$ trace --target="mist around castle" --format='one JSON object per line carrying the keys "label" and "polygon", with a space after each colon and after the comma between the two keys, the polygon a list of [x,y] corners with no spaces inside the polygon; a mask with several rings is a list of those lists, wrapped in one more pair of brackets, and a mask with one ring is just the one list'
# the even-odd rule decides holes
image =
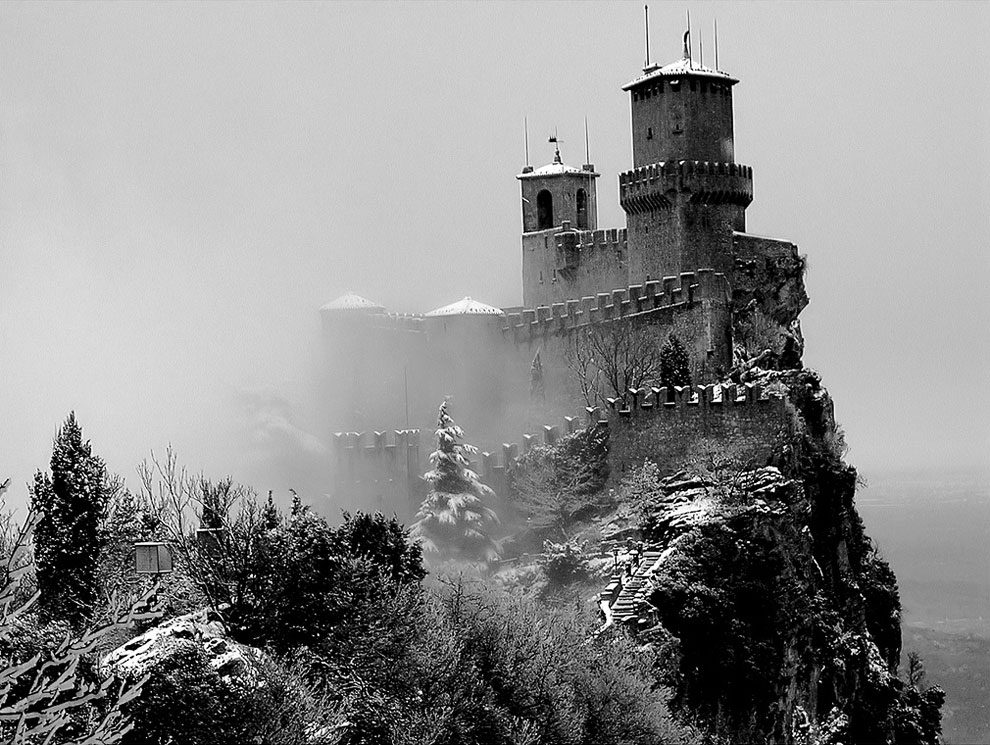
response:
{"label": "mist around castle", "polygon": [[[898,569],[857,509],[868,483],[854,465],[828,377],[808,364],[817,339],[803,328],[818,260],[792,240],[752,231],[747,211],[759,203],[761,162],[750,163],[736,109],[752,81],[732,76],[715,30],[648,28],[645,56],[597,107],[628,109],[629,162],[602,163],[591,125],[547,135],[524,118],[518,131],[522,162],[504,162],[478,147],[463,166],[496,170],[512,193],[519,236],[459,274],[454,258],[431,254],[436,287],[465,286],[425,311],[386,290],[404,246],[360,245],[375,270],[322,276],[328,299],[308,306],[312,404],[304,414],[269,389],[235,390],[249,438],[217,443],[266,468],[213,471],[173,446],[156,447],[131,473],[118,474],[86,412],[71,407],[57,423],[50,449],[25,486],[0,473],[0,494],[12,509],[0,522],[0,743],[81,745],[300,745],[776,743],[806,745],[941,743],[953,693],[932,680],[907,626]],[[485,223],[500,201],[477,203],[474,234],[445,235],[448,201],[427,190],[409,189],[407,202],[377,204],[378,223],[401,222],[406,211],[433,210],[438,230],[430,239],[497,244]],[[514,304],[502,302],[488,278],[507,262],[520,269]],[[415,123],[384,103],[401,146],[416,153]],[[393,141],[383,139],[365,169],[388,181]],[[211,230],[236,232],[238,217],[211,217]],[[287,75],[292,100],[320,95]],[[264,354],[288,342],[244,334]],[[218,433],[205,408],[190,430]],[[228,278],[248,270],[219,255]],[[364,101],[333,101],[337,117]],[[293,163],[302,170],[321,156],[303,154]],[[773,204],[763,206],[762,225],[773,224]],[[218,101],[237,109],[224,84]],[[978,713],[962,729],[979,732]],[[638,44],[643,28],[624,29]]]}

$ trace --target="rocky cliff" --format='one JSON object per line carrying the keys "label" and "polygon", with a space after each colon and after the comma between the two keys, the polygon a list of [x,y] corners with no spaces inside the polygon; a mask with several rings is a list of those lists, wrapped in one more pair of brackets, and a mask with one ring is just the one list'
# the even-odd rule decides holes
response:
{"label": "rocky cliff", "polygon": [[682,470],[672,475],[645,468],[626,481],[625,494],[645,541],[660,558],[640,570],[646,581],[637,613],[641,639],[658,650],[663,679],[675,690],[674,707],[721,739],[732,742],[829,743],[847,742],[936,743],[943,692],[935,688],[923,691],[897,678],[900,650],[900,607],[895,577],[866,534],[854,506],[857,472],[843,461],[842,435],[834,420],[831,400],[814,371],[753,371],[750,377],[786,399],[794,418],[793,441],[778,450],[769,464],[747,462],[705,453],[685,459]]}

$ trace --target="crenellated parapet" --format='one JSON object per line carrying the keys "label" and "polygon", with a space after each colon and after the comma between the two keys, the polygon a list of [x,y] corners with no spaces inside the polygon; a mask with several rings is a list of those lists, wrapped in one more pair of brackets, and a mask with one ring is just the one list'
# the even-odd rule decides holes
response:
{"label": "crenellated parapet", "polygon": [[377,332],[422,333],[424,329],[424,316],[420,314],[411,314],[384,312],[378,312],[343,314],[323,311],[323,319],[324,327],[328,330],[345,331],[350,333],[361,332]]}
{"label": "crenellated parapet", "polygon": [[585,417],[563,417],[562,423],[557,425],[543,425],[537,433],[527,433],[522,435],[521,443],[503,443],[498,451],[492,452],[484,451],[480,453],[480,462],[472,464],[472,468],[479,474],[484,482],[490,486],[499,494],[504,494],[508,485],[507,472],[519,457],[530,452],[536,447],[556,445],[562,438],[575,433],[584,428],[599,425],[608,426],[608,419],[600,408],[586,408]]}
{"label": "crenellated parapet", "polygon": [[622,252],[627,250],[627,229],[615,229],[586,231],[570,229],[570,223],[564,222],[562,231],[555,235],[555,244],[556,248],[555,261],[558,271],[564,272],[575,269],[583,262],[586,263],[597,255],[603,255],[614,261],[621,261]]}
{"label": "crenellated parapet", "polygon": [[789,403],[774,391],[768,391],[755,382],[742,385],[721,384],[664,388],[634,389],[608,402],[609,434],[609,460],[612,473],[618,476],[648,460],[655,462],[665,472],[675,471],[713,445],[743,463],[756,467],[776,463],[787,457],[787,443],[793,441],[794,415]]}
{"label": "crenellated parapet", "polygon": [[737,407],[782,404],[782,398],[767,395],[759,383],[746,383],[741,385],[731,384],[720,384],[689,386],[657,387],[630,389],[621,397],[607,399],[611,416],[627,417],[669,413],[691,407],[704,409],[729,410]]}
{"label": "crenellated parapet", "polygon": [[425,320],[423,314],[409,314],[387,313],[371,317],[373,318],[372,326],[376,329],[401,332],[420,333],[424,332],[424,324]]}
{"label": "crenellated parapet", "polygon": [[375,452],[385,454],[400,452],[404,449],[413,448],[419,448],[421,431],[417,429],[406,429],[402,430],[362,432],[336,432],[333,436],[333,449],[337,453],[350,450],[354,451]]}
{"label": "crenellated parapet", "polygon": [[734,163],[684,160],[675,162],[661,162],[627,171],[619,175],[620,203],[626,213],[631,214],[669,209],[673,206],[674,194],[687,194],[690,202],[704,204],[732,204],[745,207],[751,203],[753,198],[752,167]]}
{"label": "crenellated parapet", "polygon": [[728,301],[728,285],[723,274],[710,269],[701,269],[696,272],[683,273],[678,277],[669,277],[604,293],[507,314],[503,333],[518,344],[543,339],[549,336],[565,335],[576,329],[593,324],[615,321],[623,319],[650,321],[650,316],[677,308],[686,308],[702,300]]}
{"label": "crenellated parapet", "polygon": [[420,429],[361,432],[338,432],[333,435],[332,446],[336,462],[335,479],[341,497],[392,510],[404,516],[414,513],[418,500],[417,483],[421,475]]}

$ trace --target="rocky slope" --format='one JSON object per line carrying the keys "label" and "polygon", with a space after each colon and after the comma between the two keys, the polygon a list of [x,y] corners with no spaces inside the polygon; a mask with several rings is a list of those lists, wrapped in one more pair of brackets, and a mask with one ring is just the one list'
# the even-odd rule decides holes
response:
{"label": "rocky slope", "polygon": [[813,371],[768,372],[756,369],[749,376],[788,398],[794,411],[796,437],[767,467],[724,461],[703,472],[640,478],[626,488],[645,540],[661,557],[649,570],[649,589],[640,592],[657,624],[639,636],[659,650],[664,679],[676,692],[674,706],[726,741],[798,743],[867,742],[936,743],[942,692],[935,688],[924,692],[896,678],[900,654],[900,608],[895,577],[866,535],[854,505],[856,471],[842,461],[842,436],[833,419],[831,400]]}

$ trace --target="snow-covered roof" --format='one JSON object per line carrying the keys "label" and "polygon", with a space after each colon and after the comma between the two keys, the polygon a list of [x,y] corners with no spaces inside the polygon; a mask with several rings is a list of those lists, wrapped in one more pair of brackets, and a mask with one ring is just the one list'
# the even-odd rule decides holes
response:
{"label": "snow-covered roof", "polygon": [[678,77],[686,75],[701,76],[715,78],[735,85],[738,80],[723,72],[706,67],[686,57],[661,67],[655,66],[647,68],[641,76],[623,86],[622,90],[628,90],[650,79]]}
{"label": "snow-covered roof", "polygon": [[426,317],[451,316],[458,315],[505,315],[501,309],[476,301],[469,297],[465,297],[464,299],[436,309],[426,313]]}
{"label": "snow-covered roof", "polygon": [[322,306],[321,310],[332,311],[385,311],[384,306],[351,292],[349,292]]}
{"label": "snow-covered roof", "polygon": [[516,177],[520,179],[533,178],[538,178],[559,175],[571,175],[598,176],[599,174],[591,170],[586,170],[555,161],[554,162],[520,174]]}

